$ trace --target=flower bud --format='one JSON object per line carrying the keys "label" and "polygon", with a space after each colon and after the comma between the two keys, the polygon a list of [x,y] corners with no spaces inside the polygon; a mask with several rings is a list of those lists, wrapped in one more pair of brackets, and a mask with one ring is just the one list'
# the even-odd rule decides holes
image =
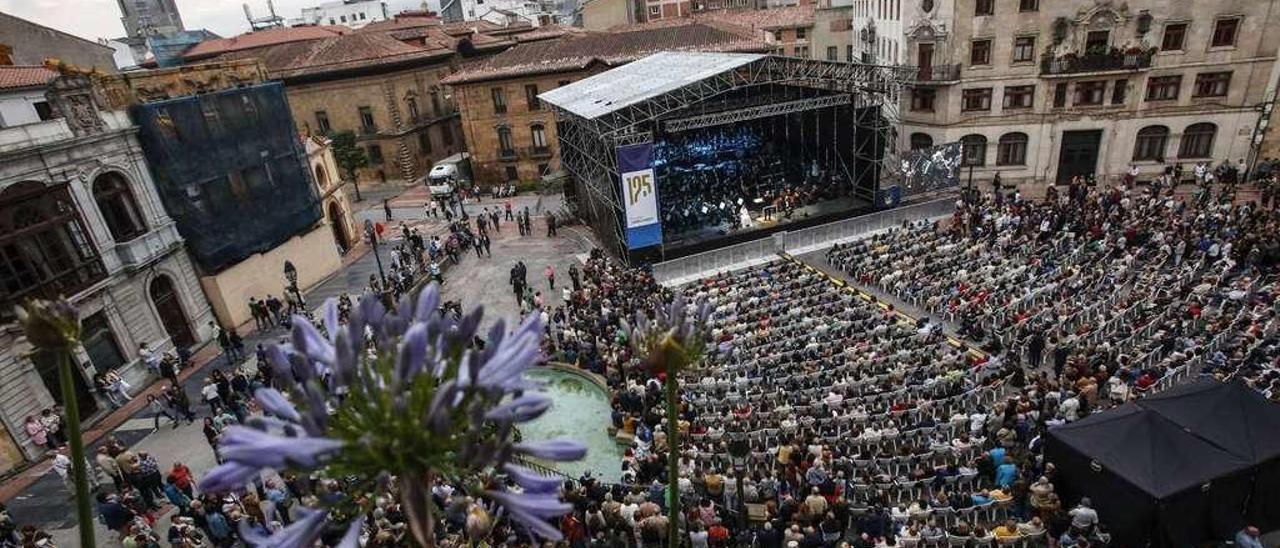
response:
{"label": "flower bud", "polygon": [[79,343],[81,327],[77,309],[65,299],[52,300],[32,300],[17,308],[17,319],[27,338],[36,348],[44,350],[55,350],[68,349]]}
{"label": "flower bud", "polygon": [[489,513],[480,504],[476,503],[471,505],[466,519],[465,528],[468,539],[474,542],[483,540],[487,538],[491,531],[493,526],[493,521]]}

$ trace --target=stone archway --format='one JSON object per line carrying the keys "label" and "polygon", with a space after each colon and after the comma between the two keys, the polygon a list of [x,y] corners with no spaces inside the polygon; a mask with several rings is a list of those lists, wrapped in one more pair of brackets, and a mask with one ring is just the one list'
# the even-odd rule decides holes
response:
{"label": "stone archway", "polygon": [[331,201],[327,207],[330,227],[333,233],[334,241],[339,246],[340,253],[344,254],[350,249],[351,243],[344,220],[343,210],[337,201]]}
{"label": "stone archway", "polygon": [[189,348],[195,345],[196,341],[182,306],[180,297],[171,279],[166,275],[159,275],[150,282],[149,287],[150,296],[164,329],[171,339],[176,348]]}

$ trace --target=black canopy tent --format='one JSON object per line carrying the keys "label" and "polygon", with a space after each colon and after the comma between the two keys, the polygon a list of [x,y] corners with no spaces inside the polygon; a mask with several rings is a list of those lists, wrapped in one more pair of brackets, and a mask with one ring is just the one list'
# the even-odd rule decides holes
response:
{"label": "black canopy tent", "polygon": [[1280,527],[1280,449],[1280,408],[1243,384],[1201,380],[1050,430],[1045,455],[1061,472],[1055,483],[1065,503],[1087,495],[1119,546],[1189,546],[1205,540],[1228,538],[1247,523],[1269,530]]}

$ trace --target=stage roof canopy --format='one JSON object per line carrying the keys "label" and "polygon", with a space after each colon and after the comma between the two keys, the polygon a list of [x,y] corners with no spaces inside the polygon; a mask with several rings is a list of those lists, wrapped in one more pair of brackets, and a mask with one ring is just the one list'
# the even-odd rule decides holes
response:
{"label": "stage roof canopy", "polygon": [[585,119],[593,119],[725,72],[733,70],[766,57],[760,54],[686,52],[666,51],[540,94],[540,99]]}

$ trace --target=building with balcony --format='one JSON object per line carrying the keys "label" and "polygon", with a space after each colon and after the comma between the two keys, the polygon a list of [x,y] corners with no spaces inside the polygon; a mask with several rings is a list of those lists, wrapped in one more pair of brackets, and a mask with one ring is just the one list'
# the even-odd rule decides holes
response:
{"label": "building with balcony", "polygon": [[93,377],[113,368],[135,387],[145,386],[151,375],[139,358],[140,344],[162,352],[194,347],[212,335],[205,328],[212,315],[178,230],[161,201],[137,138],[138,129],[124,111],[100,109],[104,103],[85,76],[61,76],[50,70],[37,71],[29,67],[0,67],[0,101],[11,121],[16,102],[6,103],[13,96],[28,97],[37,89],[45,90],[47,109],[0,128],[0,420],[0,474],[27,460],[39,460],[45,448],[32,445],[22,429],[25,418],[62,401],[56,366],[50,357],[35,353],[14,321],[14,306],[26,299],[66,296],[78,307],[83,323],[83,344],[75,349],[74,387],[82,416],[90,421],[110,408],[93,390]]}
{"label": "building with balcony", "polygon": [[536,33],[529,33],[520,44],[448,77],[444,81],[457,102],[476,180],[483,187],[511,182],[533,183],[558,170],[559,154],[554,113],[539,98],[539,94],[661,51],[769,52],[769,48],[755,31],[741,27],[699,20],[700,16],[678,20],[619,27],[609,32],[594,32],[567,28],[558,36],[532,41]]}
{"label": "building with balcony", "polygon": [[1066,2],[1042,0],[903,0],[900,4],[888,1],[889,11],[862,24],[876,27],[875,51],[882,52],[889,17],[901,11],[901,33],[888,38],[890,57],[900,47],[899,62],[917,66],[917,78],[902,101],[899,146],[904,149],[962,141],[967,169],[976,180],[991,179],[998,171],[1003,182],[1068,182],[1072,177],[1093,175],[1115,180],[1136,164],[1143,179],[1156,175],[1172,164],[1245,159],[1251,154],[1250,136],[1260,114],[1258,107],[1275,87],[1278,34],[1264,30],[1277,25],[1277,0],[1224,0],[1217,2],[1171,2],[1166,0]]}
{"label": "building with balcony", "polygon": [[435,162],[463,149],[463,138],[453,97],[440,84],[460,63],[495,54],[517,43],[512,36],[493,36],[486,31],[503,27],[482,23],[445,24],[435,17],[398,17],[369,25],[356,32],[313,40],[303,40],[232,51],[216,58],[222,61],[254,59],[262,62],[270,78],[284,83],[290,111],[300,131],[308,135],[328,135],[335,132],[353,131],[369,159],[369,166],[358,171],[359,180],[389,180],[412,181],[425,174]]}

